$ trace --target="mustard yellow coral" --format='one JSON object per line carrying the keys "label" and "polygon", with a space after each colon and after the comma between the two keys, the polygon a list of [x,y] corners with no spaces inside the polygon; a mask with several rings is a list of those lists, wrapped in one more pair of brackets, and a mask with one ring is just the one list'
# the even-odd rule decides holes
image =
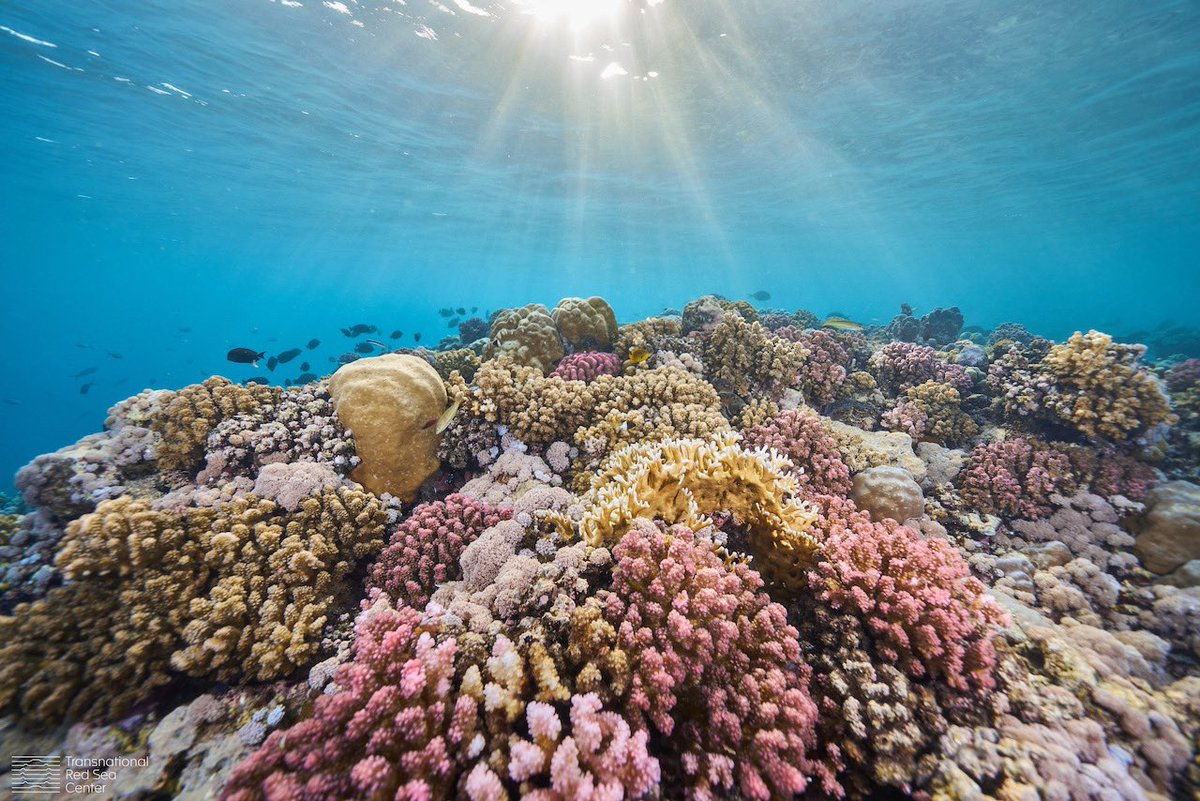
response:
{"label": "mustard yellow coral", "polygon": [[1174,421],[1167,398],[1156,380],[1137,365],[1145,347],[1114,343],[1111,336],[1092,330],[1085,334],[1077,332],[1064,343],[1052,347],[1042,361],[1041,367],[1052,379],[1057,388],[1043,399],[1046,408],[1089,438],[1103,437],[1121,441],[1161,423]]}
{"label": "mustard yellow coral", "polygon": [[592,350],[609,351],[617,335],[617,324],[613,310],[607,302],[598,296],[586,298],[566,298],[560,301],[551,314],[563,342],[572,352]]}
{"label": "mustard yellow coral", "polygon": [[523,307],[505,310],[496,315],[490,330],[490,338],[484,354],[485,359],[493,359],[506,355],[518,365],[533,367],[543,373],[550,372],[565,353],[556,323],[545,306],[538,304],[529,304]]}
{"label": "mustard yellow coral", "polygon": [[14,708],[30,726],[50,725],[66,717],[118,715],[137,699],[179,673],[227,681],[277,679],[311,660],[317,650],[329,610],[344,589],[344,580],[357,564],[382,546],[386,513],[378,500],[364,491],[336,488],[305,498],[295,513],[285,513],[273,502],[251,496],[235,499],[222,507],[164,511],[126,497],[101,502],[96,511],[70,523],[56,563],[69,583],[36,602],[19,606],[12,617],[0,618],[0,709]]}
{"label": "mustard yellow coral", "polygon": [[636,347],[650,351],[654,351],[653,340],[660,337],[671,337],[680,335],[681,329],[679,320],[672,318],[650,318],[644,320],[620,326],[614,345],[614,352],[624,359],[628,358],[630,350]]}
{"label": "mustard yellow coral", "polygon": [[793,383],[808,354],[807,348],[785,339],[769,336],[758,322],[750,323],[737,314],[726,313],[720,323],[714,328],[705,345],[704,360],[709,378],[720,393],[727,405],[737,407],[750,400],[752,395],[777,395]]}
{"label": "mustard yellow coral", "polygon": [[678,439],[628,445],[610,456],[583,499],[587,509],[578,526],[588,545],[599,546],[618,542],[635,518],[658,519],[699,529],[711,524],[709,515],[729,512],[746,532],[749,550],[759,560],[755,565],[769,578],[790,579],[809,562],[819,543],[808,533],[817,515],[796,495],[798,487],[791,471],[797,470],[788,460],[771,451],[740,448],[736,435],[730,433],[710,440]]}
{"label": "mustard yellow coral", "polygon": [[252,413],[264,405],[274,403],[281,393],[281,389],[258,384],[240,385],[219,376],[214,376],[199,384],[191,385],[180,390],[171,397],[152,421],[151,428],[163,436],[155,452],[161,470],[180,470],[195,472],[203,460],[204,446],[210,432],[223,420],[241,413]]}

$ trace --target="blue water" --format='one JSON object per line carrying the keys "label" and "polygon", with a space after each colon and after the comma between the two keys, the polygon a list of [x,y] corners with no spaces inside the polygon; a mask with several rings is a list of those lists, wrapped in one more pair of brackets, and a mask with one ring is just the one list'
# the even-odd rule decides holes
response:
{"label": "blue water", "polygon": [[864,0],[665,0],[642,11],[629,2],[587,25],[526,13],[520,4],[209,0],[76,2],[8,0],[0,5],[1,146],[6,160],[0,196],[0,251],[4,302],[0,320],[0,490],[23,461],[99,429],[108,405],[147,386],[177,387],[219,372],[240,379],[259,372],[223,360],[230,346],[276,351],[321,338],[312,365],[321,373],[348,342],[336,329],[360,321],[422,334],[427,345],[448,333],[439,306],[497,307],[602,293],[623,320],[637,319],[709,291],[737,297],[767,289],[771,306],[842,312],[865,322],[886,322],[904,301],[920,310],[957,303],[971,325],[1017,320],[1048,336],[1096,326],[1119,334],[1164,322],[1200,325],[1200,6],[1193,2],[868,2]]}

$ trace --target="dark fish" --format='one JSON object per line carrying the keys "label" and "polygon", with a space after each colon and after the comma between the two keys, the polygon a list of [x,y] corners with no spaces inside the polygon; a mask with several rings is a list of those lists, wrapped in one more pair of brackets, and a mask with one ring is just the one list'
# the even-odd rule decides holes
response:
{"label": "dark fish", "polygon": [[357,354],[351,353],[343,353],[337,358],[337,363],[342,364],[348,364],[361,358]]}
{"label": "dark fish", "polygon": [[20,401],[10,398],[5,399],[5,403],[9,405],[16,406],[22,405]]}
{"label": "dark fish", "polygon": [[372,345],[377,347],[382,350],[386,350],[386,344],[378,340],[374,339],[366,339],[365,342]]}
{"label": "dark fish", "polygon": [[310,364],[306,361],[302,362],[299,368],[302,372],[306,372],[310,370]]}
{"label": "dark fish", "polygon": [[368,354],[374,352],[374,347],[367,342],[361,342],[356,344],[354,349],[356,353],[363,354]]}
{"label": "dark fish", "polygon": [[123,359],[123,355],[120,353],[112,351],[107,351],[107,355],[115,359]]}
{"label": "dark fish", "polygon": [[457,326],[461,321],[460,317],[456,317],[451,319],[448,323],[448,327],[453,328]]}
{"label": "dark fish", "polygon": [[278,337],[269,337],[266,341],[273,343],[278,341]]}
{"label": "dark fish", "polygon": [[270,356],[267,362],[267,367],[269,371],[273,372],[276,368],[278,364],[278,360],[276,356]]}
{"label": "dark fish", "polygon": [[80,386],[79,393],[82,395],[86,395],[94,384],[94,382],[89,382]]}
{"label": "dark fish", "polygon": [[320,344],[320,340],[314,338],[309,341],[306,346],[308,350],[316,349]]}
{"label": "dark fish", "polygon": [[295,385],[311,383],[317,380],[317,376],[310,372],[305,372],[295,378]]}
{"label": "dark fish", "polygon": [[270,382],[268,378],[260,376],[257,376],[246,379],[244,382],[246,384],[254,384],[269,385]]}
{"label": "dark fish", "polygon": [[192,329],[189,327],[181,327],[177,329],[181,333],[191,333]]}
{"label": "dark fish", "polygon": [[298,347],[284,351],[278,355],[278,360],[280,364],[285,364],[291,361],[298,356],[299,356],[302,351]]}
{"label": "dark fish", "polygon": [[463,316],[467,313],[463,307],[458,307],[455,311],[459,316]]}
{"label": "dark fish", "polygon": [[400,330],[394,330],[390,335],[390,339],[397,339],[403,337],[403,332]]}
{"label": "dark fish", "polygon": [[417,333],[413,335],[414,341],[415,342],[420,342],[421,338],[421,333]]}
{"label": "dark fish", "polygon": [[761,301],[765,301],[770,300],[771,297],[770,293],[764,290],[760,290],[751,294],[750,297],[756,300]]}
{"label": "dark fish", "polygon": [[255,367],[258,366],[257,362],[265,356],[265,352],[256,352],[248,348],[233,348],[227,354],[227,360],[231,362],[242,364],[250,364]]}
{"label": "dark fish", "polygon": [[444,308],[439,310],[439,315],[443,317],[449,317],[454,314],[454,310],[451,308]]}
{"label": "dark fish", "polygon": [[82,343],[76,343],[75,346],[82,349],[94,349],[93,345]]}
{"label": "dark fish", "polygon": [[97,367],[88,367],[73,375],[72,378],[80,378],[97,372]]}
{"label": "dark fish", "polygon": [[478,310],[478,306],[475,306],[471,307],[470,312],[471,314],[475,314]]}

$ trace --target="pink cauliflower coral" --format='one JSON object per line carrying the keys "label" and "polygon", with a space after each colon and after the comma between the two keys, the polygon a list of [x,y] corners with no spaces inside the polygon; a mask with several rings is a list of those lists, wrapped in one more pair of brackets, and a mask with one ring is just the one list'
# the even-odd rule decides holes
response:
{"label": "pink cauliflower coral", "polygon": [[639,521],[614,549],[617,564],[613,572],[612,590],[598,594],[607,620],[616,628],[619,645],[628,655],[632,677],[624,698],[624,713],[639,730],[649,725],[664,735],[663,747],[677,754],[688,796],[703,799],[722,795],[735,785],[746,798],[785,797],[803,791],[813,770],[805,755],[815,736],[816,708],[807,691],[808,669],[801,661],[796,629],[787,624],[785,609],[763,593],[760,575],[742,563],[727,567],[708,543],[697,541],[692,531],[678,526],[665,532],[647,521]]}
{"label": "pink cauliflower coral", "polygon": [[988,690],[994,687],[995,652],[992,640],[992,627],[1005,622],[1005,615],[985,593],[985,586],[970,575],[969,567],[952,545],[940,539],[924,539],[917,532],[892,522],[876,523],[846,500],[827,496],[816,501],[822,513],[816,526],[822,546],[818,563],[807,578],[819,601],[833,609],[859,616],[872,641],[875,653],[915,678],[929,677],[961,692]]}
{"label": "pink cauliflower coral", "polygon": [[340,692],[319,697],[311,717],[284,731],[273,732],[259,750],[234,770],[222,793],[223,801],[266,799],[273,801],[333,801],[337,799],[429,799],[453,797],[460,767],[456,755],[474,735],[478,709],[474,701],[463,695],[456,702],[451,692],[456,646],[454,639],[438,644],[429,633],[418,633],[420,615],[409,607],[393,609],[382,603],[365,614],[357,624],[353,661],[339,668],[334,678]]}
{"label": "pink cauliflower coral", "polygon": [[455,493],[442,500],[420,505],[414,508],[408,518],[398,525],[370,571],[367,584],[374,597],[383,592],[390,600],[423,609],[437,584],[459,578],[461,554],[484,530],[512,516],[512,509],[494,507],[485,502]]}
{"label": "pink cauliflower coral", "polygon": [[1200,359],[1192,358],[1175,364],[1166,375],[1166,383],[1170,391],[1181,392],[1194,387],[1200,386]]}
{"label": "pink cauliflower coral", "polygon": [[839,389],[846,379],[850,355],[846,349],[831,332],[817,329],[804,332],[794,339],[804,346],[809,353],[798,373],[796,383],[808,403],[817,408],[823,407],[835,401]]}
{"label": "pink cauliflower coral", "polygon": [[549,375],[569,380],[578,380],[589,382],[602,375],[619,375],[622,368],[622,362],[615,354],[595,351],[583,351],[566,355]]}
{"label": "pink cauliflower coral", "polygon": [[1059,450],[1032,438],[1014,438],[1000,442],[982,444],[973,449],[959,477],[960,491],[963,500],[985,513],[1033,519],[1049,515],[1053,508],[1050,498],[1054,494],[1071,495],[1079,486],[1068,455]]}
{"label": "pink cauliflower coral", "polygon": [[851,490],[850,470],[842,459],[835,442],[825,429],[816,415],[795,410],[781,412],[770,423],[753,426],[744,433],[744,441],[752,447],[773,448],[804,470],[796,476],[802,494],[814,493],[846,496]]}
{"label": "pink cauliflower coral", "polygon": [[891,342],[870,356],[869,363],[871,371],[882,386],[897,395],[915,386],[931,380],[950,384],[965,395],[973,387],[973,382],[962,366],[944,361],[932,347],[904,342]]}
{"label": "pink cauliflower coral", "polygon": [[[614,712],[604,710],[597,694],[572,696],[569,722],[565,726],[554,706],[541,702],[532,702],[525,708],[530,740],[518,739],[512,744],[508,772],[513,781],[535,785],[521,796],[524,801],[600,801],[641,798],[660,783],[659,762],[648,754],[648,731],[632,732],[627,721]],[[487,801],[504,798],[501,779],[481,763],[471,772],[465,788],[471,801]]]}

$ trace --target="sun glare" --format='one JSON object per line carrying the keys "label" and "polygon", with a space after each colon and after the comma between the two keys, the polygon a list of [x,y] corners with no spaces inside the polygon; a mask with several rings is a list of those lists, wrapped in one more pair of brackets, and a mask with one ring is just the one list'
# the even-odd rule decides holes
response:
{"label": "sun glare", "polygon": [[563,22],[574,28],[581,28],[597,22],[614,18],[626,0],[517,0],[517,4],[522,8],[525,13],[547,22]]}

